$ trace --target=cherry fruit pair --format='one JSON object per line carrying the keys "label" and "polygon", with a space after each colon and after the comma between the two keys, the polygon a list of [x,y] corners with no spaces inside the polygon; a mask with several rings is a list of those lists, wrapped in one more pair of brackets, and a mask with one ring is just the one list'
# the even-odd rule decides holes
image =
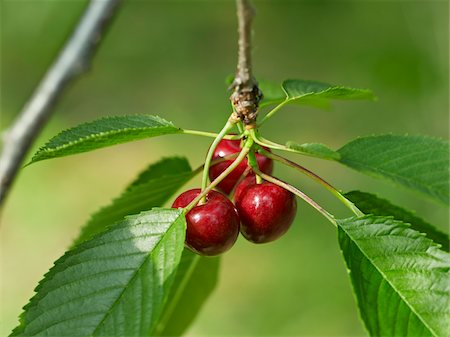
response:
{"label": "cherry fruit pair", "polygon": [[[296,199],[292,193],[279,186],[267,181],[257,184],[254,173],[250,172],[246,178],[239,182],[241,177],[249,166],[246,159],[223,180],[216,187],[223,192],[211,191],[206,195],[206,201],[195,206],[186,215],[187,225],[186,244],[190,249],[202,255],[218,255],[230,249],[237,239],[239,232],[248,240],[255,243],[264,243],[276,240],[288,230],[294,219],[296,212]],[[222,158],[240,152],[240,140],[221,140],[214,152],[213,159]],[[176,208],[184,208],[201,193],[201,189],[193,189],[185,192],[177,197],[172,206]],[[209,176],[212,181],[224,171],[234,160],[227,160],[211,167],[209,171]],[[272,159],[256,154],[258,165],[261,171],[271,175],[273,167]],[[235,188],[234,205],[224,193],[228,194]]]}

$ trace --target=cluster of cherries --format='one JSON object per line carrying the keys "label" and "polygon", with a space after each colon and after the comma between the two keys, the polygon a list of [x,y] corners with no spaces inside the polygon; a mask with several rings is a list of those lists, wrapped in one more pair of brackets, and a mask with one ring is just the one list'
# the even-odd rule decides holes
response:
{"label": "cluster of cherries", "polygon": [[[289,191],[268,181],[264,181],[258,184],[254,173],[250,171],[246,158],[223,180],[216,187],[220,191],[210,191],[206,196],[206,201],[195,206],[186,214],[187,225],[186,244],[189,248],[199,254],[212,256],[220,254],[231,248],[237,239],[239,232],[248,240],[254,243],[266,243],[277,239],[288,230],[294,219],[296,212],[296,200],[294,195]],[[241,149],[239,140],[224,140],[219,143],[214,152],[213,159],[218,159],[239,153]],[[190,204],[201,193],[201,189],[191,189],[178,196],[171,207],[176,208],[183,208]],[[209,171],[209,177],[212,182],[216,178],[232,164],[233,160],[226,160],[212,166]],[[273,169],[273,162],[269,158],[256,154],[257,162],[260,170],[264,173],[270,175]],[[227,196],[234,190],[234,205]],[[244,172],[249,172],[245,178],[243,178]]]}

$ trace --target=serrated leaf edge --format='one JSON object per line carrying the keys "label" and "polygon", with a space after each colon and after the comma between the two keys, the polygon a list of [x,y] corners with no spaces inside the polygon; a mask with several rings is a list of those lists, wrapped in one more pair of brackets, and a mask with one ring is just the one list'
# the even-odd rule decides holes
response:
{"label": "serrated leaf edge", "polygon": [[[110,202],[106,205],[101,207],[96,211],[90,215],[86,223],[81,229],[80,236],[82,231],[87,227],[97,214],[102,212],[110,207],[118,200],[132,192],[137,188],[142,188],[142,186],[149,185],[154,182],[168,177],[185,175],[187,180],[193,177],[194,173],[192,170],[191,172],[187,172],[175,174],[171,174],[160,176],[159,178],[151,179],[144,183],[135,186],[131,186],[131,188],[124,190],[122,194],[110,200]],[[74,241],[71,247],[77,246],[83,242],[87,241],[91,239],[96,235],[110,228],[115,224],[111,224],[107,226],[100,232],[88,237],[84,241],[77,242],[78,237]],[[130,216],[134,216],[136,214],[130,214],[124,217],[126,218]],[[182,184],[184,185],[187,181]],[[155,206],[152,210],[156,208]]]}
{"label": "serrated leaf edge", "polygon": [[[369,218],[386,219],[382,222],[384,223],[388,220],[397,225],[404,226],[412,231],[416,232],[426,240],[430,242],[430,246],[427,250],[431,248],[446,253],[438,248],[440,247],[430,239],[426,237],[426,235],[415,230],[411,229],[411,224],[396,220],[395,220],[393,216],[379,216],[368,214],[362,217],[353,217],[345,219],[341,219],[337,221],[339,228],[344,231],[349,239],[357,246],[359,250],[364,256],[371,264],[383,278],[391,287],[395,292],[404,302],[408,307],[424,325],[435,337],[440,337],[427,323],[423,321],[422,317],[417,313],[411,305],[388,279],[385,274],[381,271],[371,258],[368,257],[358,244],[348,233],[340,224],[339,226],[339,221],[350,220],[352,219],[357,220],[371,219]],[[350,272],[352,271],[348,269]]]}
{"label": "serrated leaf edge", "polygon": [[[32,301],[37,295],[39,291],[42,287],[44,282],[47,282],[47,277],[52,275],[53,268],[57,266],[65,261],[70,257],[75,254],[75,250],[82,248],[82,246],[88,245],[91,241],[95,239],[99,236],[103,235],[104,231],[92,235],[93,236],[86,240],[81,242],[73,247],[72,247],[56,260],[50,268],[43,276],[36,286],[33,291],[33,295],[30,299],[27,304],[22,307],[22,311],[19,317],[19,324],[12,330],[11,337],[15,336],[23,330],[22,324],[24,324],[25,315],[27,310],[31,307],[35,306],[37,304],[32,304]],[[175,209],[169,209],[161,207],[154,207],[150,210],[141,212],[137,214],[125,216],[122,220],[117,221],[113,224],[111,224],[108,228],[131,217],[135,217],[135,216],[149,213],[153,211],[162,210],[166,211],[169,210],[174,211],[178,211]],[[179,209],[179,214],[174,220],[172,224],[166,232],[166,233],[173,228],[173,224],[181,217],[185,217],[183,211]],[[134,278],[137,273],[136,271],[130,280]],[[132,227],[137,226],[143,222],[140,222]],[[100,322],[96,329],[102,324]],[[160,240],[155,247],[159,244],[161,240]],[[137,268],[137,272],[140,269],[141,268]],[[116,300],[112,306],[117,302]],[[119,297],[121,297],[123,290],[121,294]],[[145,264],[146,259],[144,259]],[[124,290],[127,288],[125,286]],[[166,297],[165,301],[168,299]],[[164,236],[163,234],[161,238]],[[151,255],[149,254],[147,257]],[[105,313],[105,317],[107,316]],[[64,271],[65,269],[61,270]]]}
{"label": "serrated leaf edge", "polygon": [[[355,192],[368,195],[388,204],[392,207],[394,207],[425,223],[430,227],[437,233],[448,238],[448,234],[442,231],[434,225],[431,224],[427,221],[419,216],[415,210],[409,210],[400,206],[393,204],[389,200],[382,197],[374,193],[364,192],[360,190],[352,190],[343,194],[346,196],[351,193]],[[428,233],[419,230],[415,228],[416,226],[406,222],[399,220],[392,216],[393,220],[404,222],[402,223],[408,224],[411,229],[416,231],[424,235],[428,239],[432,241],[439,249],[449,253],[440,243],[436,242],[431,238],[430,238]],[[382,215],[376,215],[369,213],[370,215],[377,216],[384,216]]]}
{"label": "serrated leaf edge", "polygon": [[[368,175],[386,180],[395,185],[412,190],[417,193],[422,194],[423,192],[412,188],[401,183],[386,177],[378,172],[385,172],[379,168],[375,171],[371,169],[371,166],[364,165],[354,161],[355,160],[350,160],[342,161],[342,154],[341,157],[336,161],[347,166],[348,167],[356,170],[357,165],[361,168],[361,172],[367,173]],[[435,137],[427,135],[423,135],[419,134],[411,135],[407,133],[403,134],[387,133],[381,134],[374,134],[367,136],[359,136],[352,140],[351,140],[336,150],[337,153],[341,153],[339,151],[348,145],[352,143],[362,139],[382,137],[384,136],[401,137],[426,138],[426,139],[438,141],[445,145],[450,145],[448,141],[440,137]],[[440,192],[437,196],[431,193],[433,195],[426,195],[432,199],[437,198],[440,202],[447,203],[442,199],[442,195]],[[356,163],[355,167],[347,165],[347,163]],[[402,181],[411,181],[400,177]],[[393,176],[397,176],[397,175],[389,173],[389,175]],[[428,186],[425,187],[428,189]]]}
{"label": "serrated leaf edge", "polygon": [[[128,288],[129,284],[131,284],[142,268],[142,267],[148,260],[151,255],[152,257],[152,252],[156,250],[162,242],[164,237],[171,231],[175,230],[174,224],[178,222],[180,218],[184,218],[184,213],[180,210],[178,215],[164,234],[165,235],[161,235],[160,239],[149,254],[146,257],[130,278],[128,283],[123,289],[120,294],[111,306],[107,311],[102,319],[92,333],[92,335],[95,335],[96,331],[103,326],[104,323],[111,311],[119,301]],[[162,302],[162,309],[167,301],[168,292],[164,298]],[[166,209],[157,207],[159,208],[152,208],[152,211],[160,209],[165,211]],[[125,219],[133,216],[131,215],[125,217]],[[186,222],[184,222],[184,226],[186,226]],[[174,285],[172,283],[171,287]],[[178,266],[175,267],[178,268]],[[180,256],[181,258],[181,253]]]}
{"label": "serrated leaf edge", "polygon": [[[333,85],[325,82],[309,80],[301,80],[303,81],[307,81],[314,82],[320,84],[327,85],[330,87],[325,90],[320,91],[316,92],[308,92],[294,98],[289,98],[289,95],[285,88],[285,83],[289,81],[295,81],[299,79],[288,79],[283,81],[281,86],[283,90],[286,95],[286,97],[285,101],[294,101],[305,97],[323,94],[328,92],[332,90],[341,89],[356,91],[356,92],[370,95],[372,97],[364,98],[360,98],[363,99],[367,99],[376,100],[377,98],[370,89],[362,89],[350,87],[348,87],[340,85]],[[325,97],[325,98],[330,99],[330,98]]]}
{"label": "serrated leaf edge", "polygon": [[119,117],[125,117],[140,116],[153,117],[158,123],[165,124],[151,129],[159,129],[157,130],[173,128],[177,130],[177,132],[181,132],[183,130],[177,127],[170,121],[168,121],[156,115],[144,115],[134,114],[136,115],[113,116],[109,116],[98,119],[92,121],[79,124],[71,128],[66,129],[60,132],[56,135],[50,139],[42,146],[38,150],[33,156],[30,162],[25,165],[25,167],[33,163],[46,159],[47,158],[38,158],[44,154],[50,154],[57,151],[64,149],[69,148],[84,141],[93,139],[102,138],[106,136],[123,133],[128,131],[132,131],[145,130],[149,127],[131,128],[132,127],[92,134],[64,144],[56,147],[46,147],[50,142],[66,132],[74,129],[79,127],[83,127],[101,121],[113,120]]}
{"label": "serrated leaf edge", "polygon": [[[339,161],[341,157],[340,153],[332,149],[326,145],[322,143],[306,143],[300,144],[293,141],[287,141],[285,145],[290,149],[298,152],[305,155],[312,157],[323,159]],[[307,151],[304,151],[297,148],[300,148],[306,145],[316,145],[316,144],[322,146],[330,151],[330,156],[326,157],[328,156],[317,155]]]}

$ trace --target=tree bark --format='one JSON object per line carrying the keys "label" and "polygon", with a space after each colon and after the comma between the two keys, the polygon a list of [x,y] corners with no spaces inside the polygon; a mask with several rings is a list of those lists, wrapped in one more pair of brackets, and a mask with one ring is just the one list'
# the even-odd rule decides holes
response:
{"label": "tree bark", "polygon": [[250,0],[236,0],[237,6],[238,28],[239,35],[238,46],[239,44],[237,69],[234,81],[232,85],[234,91],[230,98],[232,102],[238,117],[247,127],[255,127],[258,109],[262,94],[254,77],[252,72],[251,51],[251,40],[252,30],[251,26],[255,15],[255,10]]}

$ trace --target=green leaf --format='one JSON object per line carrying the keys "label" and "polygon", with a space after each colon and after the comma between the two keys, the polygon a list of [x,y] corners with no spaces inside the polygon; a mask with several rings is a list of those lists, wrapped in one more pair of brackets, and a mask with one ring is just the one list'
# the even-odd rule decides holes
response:
{"label": "green leaf", "polygon": [[286,95],[282,88],[280,84],[275,83],[263,80],[258,81],[258,85],[263,94],[263,98],[260,102],[260,107],[268,106],[269,105],[278,104],[282,102],[286,99]]}
{"label": "green leaf", "polygon": [[[185,157],[174,156],[160,159],[158,162],[149,165],[146,169],[141,172],[138,176],[125,190],[129,190],[137,186],[159,178],[160,177],[169,176],[187,173],[193,173],[188,161]],[[153,206],[163,206],[159,203]]]}
{"label": "green leaf", "polygon": [[46,336],[149,336],[156,326],[164,304],[168,296],[183,249],[185,236],[185,219],[181,210],[173,209],[154,209],[150,211],[128,217],[102,233],[72,249],[56,262],[54,267],[47,273],[44,279],[36,289],[37,293],[26,307],[21,319],[21,325],[13,331],[13,336],[41,335]]}
{"label": "green leaf", "polygon": [[450,330],[450,255],[440,249],[431,241],[418,232],[410,229],[408,224],[386,217],[370,216],[337,220],[339,241],[350,275],[362,318],[371,336],[449,336]]}
{"label": "green leaf", "polygon": [[60,157],[90,151],[109,146],[142,139],[163,135],[180,133],[183,131],[176,127],[171,123],[159,117],[150,115],[133,115],[131,116],[119,116],[103,118],[92,122],[81,124],[73,128],[64,131],[57,135],[45,144],[33,157],[29,164],[46,159]]}
{"label": "green leaf", "polygon": [[109,204],[93,214],[91,218],[83,228],[79,236],[75,241],[75,245],[102,231],[108,226],[117,221],[121,220],[124,216],[141,212],[157,206],[163,206],[174,193],[196,174],[191,171],[189,164],[185,158],[175,157],[163,159],[156,163],[151,165],[139,175],[137,179],[129,185],[123,193]]}
{"label": "green leaf", "polygon": [[371,91],[366,89],[358,89],[347,87],[333,85],[316,81],[291,79],[283,82],[282,86],[286,94],[288,101],[310,105],[327,107],[330,99],[353,100],[368,99],[374,101],[375,97]]}
{"label": "green leaf", "polygon": [[411,228],[427,235],[426,236],[443,247],[441,248],[449,253],[449,239],[448,235],[442,232],[432,225],[420,218],[416,216],[411,212],[392,204],[387,200],[377,197],[376,195],[358,191],[352,191],[345,194],[345,197],[354,203],[363,213],[384,216],[392,216],[397,220],[411,224]]}
{"label": "green leaf", "polygon": [[[109,224],[121,219],[127,214],[138,213],[156,206],[162,206],[178,188],[194,175],[186,159],[179,157],[172,157],[163,159],[151,165],[138,176],[125,190],[121,196],[117,198],[108,206],[95,213],[89,222],[82,231],[75,243],[80,243],[95,234],[104,230]],[[182,255],[173,284],[156,329],[152,335],[167,335],[171,336],[180,335],[192,322],[200,310],[203,304],[214,289],[217,282],[220,257],[210,258],[202,257],[185,249]]]}
{"label": "green leaf", "polygon": [[[330,99],[341,99],[352,100],[367,99],[372,100],[377,99],[370,90],[364,89],[358,89],[333,85],[316,81],[294,79],[284,80],[283,85],[265,80],[259,80],[258,85],[263,94],[263,98],[260,102],[260,107],[281,103],[285,101],[288,103],[307,105],[322,109],[330,109]],[[232,84],[234,80],[234,75],[228,75],[225,81],[228,86]]]}
{"label": "green leaf", "polygon": [[203,304],[215,288],[218,280],[220,263],[220,257],[203,257],[193,253],[186,249],[184,250],[175,280],[174,285],[171,292],[159,324],[153,336],[181,336],[187,328],[194,320],[199,312]]}
{"label": "green leaf", "polygon": [[449,201],[449,152],[449,143],[439,139],[424,136],[388,135],[362,137],[350,142],[337,151],[341,154],[340,162],[352,168],[375,177],[383,178],[400,185],[422,193],[448,205]]}
{"label": "green leaf", "polygon": [[312,143],[298,144],[294,142],[290,141],[286,143],[286,147],[296,152],[319,158],[331,160],[340,160],[340,154],[337,152],[329,148],[325,145],[320,143]]}

